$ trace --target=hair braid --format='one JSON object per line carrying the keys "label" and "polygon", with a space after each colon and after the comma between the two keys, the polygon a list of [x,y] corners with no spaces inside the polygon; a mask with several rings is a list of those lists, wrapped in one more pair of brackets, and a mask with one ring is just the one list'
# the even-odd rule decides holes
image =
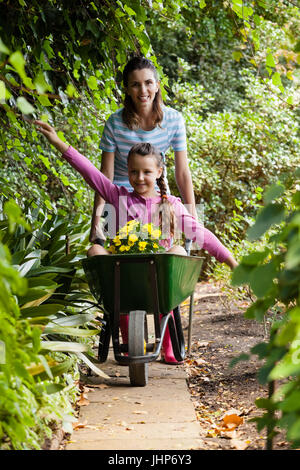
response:
{"label": "hair braid", "polygon": [[173,206],[168,199],[167,192],[167,187],[166,183],[163,172],[159,179],[157,179],[157,184],[160,190],[161,200],[159,207],[159,221],[162,232],[164,232],[166,228],[169,233],[173,237],[175,233],[175,215]]}

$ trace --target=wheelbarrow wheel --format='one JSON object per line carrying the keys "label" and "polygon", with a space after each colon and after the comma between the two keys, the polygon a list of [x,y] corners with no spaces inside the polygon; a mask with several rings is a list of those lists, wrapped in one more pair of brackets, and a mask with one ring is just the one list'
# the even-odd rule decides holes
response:
{"label": "wheelbarrow wheel", "polygon": [[[129,316],[128,341],[128,348],[129,356],[141,356],[145,354],[146,326],[145,328],[146,322],[146,311],[132,311]],[[136,386],[143,386],[147,385],[148,381],[148,363],[131,363],[129,366],[129,373],[130,381],[131,385]]]}

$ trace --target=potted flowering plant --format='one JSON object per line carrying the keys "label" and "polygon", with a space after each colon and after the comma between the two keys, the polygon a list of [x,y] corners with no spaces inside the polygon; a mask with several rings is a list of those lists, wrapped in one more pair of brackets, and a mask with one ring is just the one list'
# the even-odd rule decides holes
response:
{"label": "potted flowering plant", "polygon": [[120,229],[115,238],[106,241],[105,247],[111,254],[146,253],[156,253],[165,251],[165,248],[158,243],[161,238],[161,230],[150,223],[142,224],[135,220],[129,220],[125,226]]}

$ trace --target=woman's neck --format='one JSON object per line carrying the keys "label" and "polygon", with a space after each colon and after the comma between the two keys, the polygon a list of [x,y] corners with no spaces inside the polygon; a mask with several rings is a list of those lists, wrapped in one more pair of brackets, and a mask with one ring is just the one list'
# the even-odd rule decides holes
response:
{"label": "woman's neck", "polygon": [[145,130],[146,131],[152,130],[155,127],[153,123],[153,115],[152,110],[139,110],[138,114],[139,116],[139,121],[141,129]]}

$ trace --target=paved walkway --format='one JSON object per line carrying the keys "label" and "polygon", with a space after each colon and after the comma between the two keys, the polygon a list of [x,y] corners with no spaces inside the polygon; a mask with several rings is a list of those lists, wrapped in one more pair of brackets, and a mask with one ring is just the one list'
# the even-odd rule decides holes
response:
{"label": "paved walkway", "polygon": [[196,419],[194,408],[187,387],[184,366],[171,366],[156,362],[149,364],[149,378],[148,385],[144,387],[131,387],[129,380],[127,366],[119,366],[114,359],[111,351],[106,363],[102,364],[102,369],[110,378],[110,380],[92,376],[88,378],[88,383],[94,386],[88,394],[89,405],[81,407],[79,420],[84,427],[74,431],[66,450],[184,450],[201,449],[200,426]]}

